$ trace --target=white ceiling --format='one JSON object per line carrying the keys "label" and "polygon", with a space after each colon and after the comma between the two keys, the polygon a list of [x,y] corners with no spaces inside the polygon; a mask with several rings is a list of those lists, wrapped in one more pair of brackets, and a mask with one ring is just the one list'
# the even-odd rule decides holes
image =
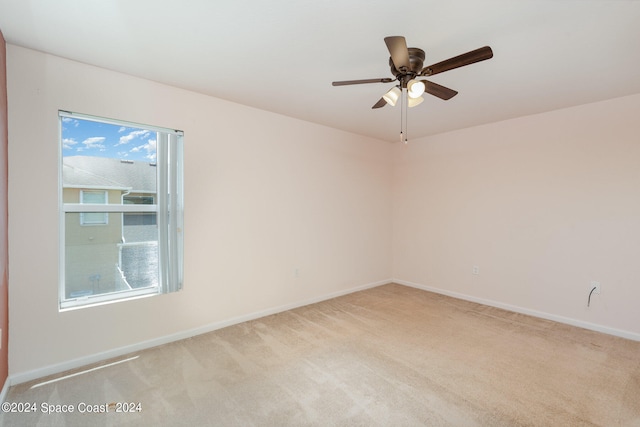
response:
{"label": "white ceiling", "polygon": [[370,108],[394,83],[332,87],[331,81],[391,77],[384,36],[405,35],[408,45],[426,50],[425,66],[483,46],[492,46],[494,58],[434,76],[430,80],[460,92],[448,102],[426,94],[426,101],[409,111],[409,138],[414,138],[461,128],[640,92],[640,1],[626,0],[300,0],[113,0],[109,1],[47,0],[0,0],[0,27],[7,42],[294,117],[385,140],[398,141],[400,114],[399,107]]}

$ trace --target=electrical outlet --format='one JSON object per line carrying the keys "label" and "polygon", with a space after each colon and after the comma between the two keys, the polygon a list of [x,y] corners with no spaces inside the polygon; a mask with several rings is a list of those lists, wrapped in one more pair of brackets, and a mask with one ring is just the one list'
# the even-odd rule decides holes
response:
{"label": "electrical outlet", "polygon": [[600,282],[596,281],[591,281],[590,291],[591,290],[593,290],[593,293],[598,294],[602,293],[601,292],[601,287]]}
{"label": "electrical outlet", "polygon": [[479,266],[473,266],[472,270],[472,274],[477,275],[479,275]]}

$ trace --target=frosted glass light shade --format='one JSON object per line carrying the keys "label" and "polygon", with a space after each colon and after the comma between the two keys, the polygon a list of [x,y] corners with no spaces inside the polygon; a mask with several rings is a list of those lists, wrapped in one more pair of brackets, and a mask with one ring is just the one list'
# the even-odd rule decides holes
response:
{"label": "frosted glass light shade", "polygon": [[383,99],[389,104],[393,106],[395,106],[401,94],[400,90],[398,87],[394,87],[385,94],[383,95]]}
{"label": "frosted glass light shade", "polygon": [[425,86],[424,82],[416,80],[412,80],[408,82],[407,86],[408,94],[410,98],[419,98],[425,91]]}
{"label": "frosted glass light shade", "polygon": [[420,104],[424,101],[424,98],[420,96],[420,97],[415,98],[409,97],[408,100],[408,107],[411,108]]}

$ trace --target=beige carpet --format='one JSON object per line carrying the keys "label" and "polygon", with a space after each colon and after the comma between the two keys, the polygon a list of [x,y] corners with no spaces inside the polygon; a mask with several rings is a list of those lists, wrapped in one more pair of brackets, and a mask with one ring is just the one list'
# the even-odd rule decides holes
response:
{"label": "beige carpet", "polygon": [[[397,285],[390,284],[219,330],[215,332],[130,355],[136,359],[31,389],[36,382],[14,386],[9,390],[7,402],[34,402],[39,408],[35,414],[0,414],[0,424],[6,426],[37,425],[248,426],[640,426],[640,343]],[[115,413],[112,405],[107,414],[41,414],[41,403],[74,405],[77,412],[79,402],[98,405],[114,402],[140,402],[140,412]]]}

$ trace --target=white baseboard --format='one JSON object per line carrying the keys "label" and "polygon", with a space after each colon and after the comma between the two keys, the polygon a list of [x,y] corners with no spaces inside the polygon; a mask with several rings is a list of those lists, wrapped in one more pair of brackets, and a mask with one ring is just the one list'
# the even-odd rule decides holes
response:
{"label": "white baseboard", "polygon": [[14,385],[30,381],[81,367],[161,345],[206,333],[237,324],[323,301],[386,284],[391,283],[392,279],[385,280],[366,284],[320,296],[251,313],[216,322],[192,329],[130,345],[83,357],[33,370],[10,375],[5,384],[5,388]]}
{"label": "white baseboard", "polygon": [[1,391],[0,392],[0,403],[4,403],[11,383],[10,382],[10,378],[7,378],[5,381]]}
{"label": "white baseboard", "polygon": [[456,298],[469,301],[510,311],[570,325],[636,341],[640,341],[640,334],[633,332],[609,327],[579,320],[530,309],[525,308],[492,300],[472,296],[442,289],[415,283],[398,279],[393,279],[393,282],[399,284]]}

